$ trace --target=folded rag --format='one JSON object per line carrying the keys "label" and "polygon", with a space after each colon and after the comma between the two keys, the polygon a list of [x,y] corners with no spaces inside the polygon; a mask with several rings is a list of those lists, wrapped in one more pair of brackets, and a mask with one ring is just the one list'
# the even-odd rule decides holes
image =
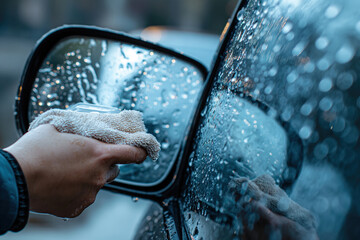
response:
{"label": "folded rag", "polygon": [[147,152],[148,156],[154,160],[158,158],[160,149],[160,145],[154,136],[146,132],[145,126],[142,117],[142,113],[134,110],[124,110],[119,113],[107,113],[85,112],[79,112],[67,110],[53,109],[40,115],[30,124],[29,131],[43,124],[52,124],[59,132],[76,134],[96,139],[106,143],[131,145],[144,148]]}
{"label": "folded rag", "polygon": [[243,196],[247,195],[254,200],[259,201],[265,205],[269,209],[273,212],[284,216],[294,221],[301,225],[307,229],[315,229],[315,219],[311,212],[301,206],[295,202],[277,185],[272,177],[268,175],[262,175],[253,180],[243,177],[234,178],[230,185],[230,189],[234,190],[239,189],[243,189],[242,194]]}

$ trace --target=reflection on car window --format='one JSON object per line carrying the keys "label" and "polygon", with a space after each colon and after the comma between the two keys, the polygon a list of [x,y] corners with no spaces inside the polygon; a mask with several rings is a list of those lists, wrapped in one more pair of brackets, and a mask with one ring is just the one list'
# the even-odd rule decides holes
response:
{"label": "reflection on car window", "polygon": [[[358,186],[360,165],[359,158],[359,119],[360,99],[359,95],[360,53],[360,16],[354,9],[359,7],[359,1],[261,1],[255,0],[249,2],[246,8],[239,11],[235,19],[236,25],[222,55],[220,64],[215,72],[213,84],[201,117],[189,162],[190,169],[183,196],[184,215],[189,231],[196,239],[218,239],[216,235],[208,238],[202,230],[204,224],[218,226],[221,219],[213,218],[205,205],[218,212],[219,218],[224,213],[230,216],[236,213],[235,203],[229,202],[228,184],[233,176],[247,176],[251,178],[265,172],[270,174],[279,183],[285,178],[296,179],[296,172],[289,168],[288,159],[291,154],[300,155],[299,149],[291,144],[295,136],[289,133],[289,129],[293,129],[302,140],[305,148],[303,157],[299,161],[304,161],[299,177],[293,186],[291,197],[313,213],[317,221],[317,229],[320,239],[332,239],[341,238],[342,230],[348,234],[356,233],[356,226],[360,219],[360,206],[358,202],[360,191]],[[273,111],[269,113],[256,108],[247,98],[255,99],[269,106]],[[233,222],[230,225],[235,236],[241,227]],[[283,128],[281,122],[287,123],[291,128]],[[224,228],[229,226],[223,223]],[[355,211],[349,211],[352,207]]]}

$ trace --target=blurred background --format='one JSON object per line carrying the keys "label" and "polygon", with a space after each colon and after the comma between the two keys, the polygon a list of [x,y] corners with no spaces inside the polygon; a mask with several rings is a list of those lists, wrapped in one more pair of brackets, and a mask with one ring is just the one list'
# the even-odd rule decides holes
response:
{"label": "blurred background", "polygon": [[[218,43],[218,37],[235,7],[237,0],[138,0],[36,0],[1,0],[0,18],[0,146],[4,148],[14,142],[18,138],[13,115],[13,106],[17,88],[25,62],[36,42],[41,36],[53,28],[66,24],[80,24],[93,25],[127,32],[178,50],[198,59],[205,65],[209,67]],[[8,233],[1,239],[76,239],[106,239],[112,237],[118,239],[132,239],[138,223],[143,216],[150,203],[144,200],[132,201],[131,197],[101,191],[96,202],[79,217],[75,219],[65,220],[47,215],[31,214],[28,225],[21,233]],[[159,35],[164,28],[172,30]],[[149,32],[158,34],[148,34]]]}

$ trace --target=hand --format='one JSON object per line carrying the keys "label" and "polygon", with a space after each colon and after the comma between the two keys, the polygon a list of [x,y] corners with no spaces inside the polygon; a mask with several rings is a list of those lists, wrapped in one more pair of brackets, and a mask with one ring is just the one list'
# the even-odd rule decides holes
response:
{"label": "hand", "polygon": [[15,157],[21,166],[27,182],[30,202],[30,210],[38,212],[47,213],[62,217],[76,217],[87,207],[93,203],[99,190],[107,183],[115,179],[119,171],[115,164],[140,163],[144,161],[146,157],[145,150],[133,146],[108,144],[89,138],[77,135],[64,133],[60,133],[51,125],[42,125],[27,133],[11,146],[5,149]]}

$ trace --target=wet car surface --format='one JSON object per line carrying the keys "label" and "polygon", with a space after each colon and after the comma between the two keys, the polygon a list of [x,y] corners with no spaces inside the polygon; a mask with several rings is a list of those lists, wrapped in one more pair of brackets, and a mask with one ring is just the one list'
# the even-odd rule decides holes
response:
{"label": "wet car surface", "polygon": [[[261,215],[249,206],[260,199],[249,192],[253,182],[261,178],[274,185],[281,194],[274,204],[278,215],[286,219],[286,211],[295,205],[287,197],[286,193],[308,211],[302,217],[313,237],[317,234],[322,239],[352,239],[359,234],[357,226],[360,221],[359,188],[359,115],[360,104],[358,75],[360,71],[359,59],[360,17],[357,11],[360,3],[350,0],[334,1],[241,0],[221,37],[221,43],[207,79],[205,67],[192,59],[172,51],[108,30],[86,27],[66,27],[56,30],[41,42],[38,49],[44,49],[58,35],[58,42],[34,57],[30,63],[37,67],[37,71],[30,67],[23,80],[30,88],[19,88],[18,109],[18,124],[24,133],[29,119],[53,107],[63,108],[81,102],[142,111],[148,130],[161,141],[162,149],[158,163],[146,160],[142,165],[121,167],[120,176],[104,188],[112,191],[152,200],[158,204],[152,206],[139,229],[136,239],[241,239],[246,231],[253,230]],[[299,233],[295,231],[289,236],[308,239],[306,230]]]}
{"label": "wet car surface", "polygon": [[[192,239],[233,239],[241,227],[241,222],[228,221],[227,216],[237,212],[237,204],[232,200],[232,193],[228,191],[228,184],[231,178],[239,176],[255,177],[266,172],[285,188],[293,199],[312,212],[317,221],[317,231],[320,239],[351,239],[358,234],[356,226],[359,222],[359,161],[359,111],[360,105],[358,76],[360,71],[359,59],[360,15],[354,10],[359,4],[354,1],[255,1],[246,1],[238,10],[210,78],[195,132],[191,141],[193,146],[188,155],[188,168],[179,203],[184,225]],[[161,209],[157,208],[154,215],[149,215],[140,230],[139,239],[160,239],[167,238],[159,217]],[[265,112],[262,105],[268,107]]]}

